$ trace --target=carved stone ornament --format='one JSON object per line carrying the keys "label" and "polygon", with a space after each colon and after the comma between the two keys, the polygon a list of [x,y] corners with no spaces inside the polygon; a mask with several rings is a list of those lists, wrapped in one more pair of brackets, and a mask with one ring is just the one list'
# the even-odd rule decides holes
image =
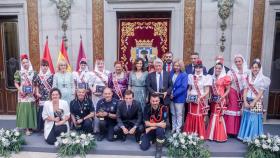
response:
{"label": "carved stone ornament", "polygon": [[234,0],[218,0],[218,5],[219,11],[218,9],[218,14],[221,19],[220,27],[222,32],[222,35],[220,39],[221,43],[220,50],[222,53],[225,51],[225,47],[224,43],[226,42],[226,38],[224,34],[225,31],[227,27],[226,19],[227,20],[231,13],[232,7],[233,9]]}
{"label": "carved stone ornament", "polygon": [[66,32],[68,27],[67,20],[69,19],[71,12],[70,13],[71,7],[72,2],[73,4],[73,0],[49,0],[52,2],[56,4],[58,10],[58,14],[60,18],[62,21],[62,25],[61,27],[64,33],[63,39],[64,37],[65,42],[67,41]]}

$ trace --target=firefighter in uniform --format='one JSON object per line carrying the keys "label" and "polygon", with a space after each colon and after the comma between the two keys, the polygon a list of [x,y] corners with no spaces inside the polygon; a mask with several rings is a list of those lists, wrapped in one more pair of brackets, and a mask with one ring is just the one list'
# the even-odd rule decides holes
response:
{"label": "firefighter in uniform", "polygon": [[144,110],[145,131],[145,133],[141,136],[140,143],[140,148],[144,151],[149,149],[151,145],[151,141],[152,142],[156,141],[156,153],[155,157],[157,158],[161,158],[162,152],[162,147],[165,140],[165,134],[167,115],[167,107],[163,105],[160,104],[160,98],[158,94],[155,93],[151,95],[150,100],[150,105],[147,105]]}
{"label": "firefighter in uniform", "polygon": [[113,94],[112,90],[109,88],[105,88],[103,92],[103,96],[104,98],[98,101],[96,109],[96,115],[99,120],[99,125],[100,131],[98,134],[97,139],[98,141],[102,141],[106,135],[108,141],[113,141],[114,139],[114,125],[115,127],[117,123],[116,118],[116,116],[118,100],[112,98]]}

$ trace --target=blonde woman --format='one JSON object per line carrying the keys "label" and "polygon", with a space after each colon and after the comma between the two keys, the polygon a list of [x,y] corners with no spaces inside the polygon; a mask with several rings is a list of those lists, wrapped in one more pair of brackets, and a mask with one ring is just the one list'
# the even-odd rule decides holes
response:
{"label": "blonde woman", "polygon": [[184,65],[183,61],[178,59],[174,59],[173,64],[172,62],[173,67],[171,73],[170,71],[171,80],[172,78],[173,87],[171,95],[171,100],[172,98],[170,109],[171,109],[172,119],[172,132],[181,132],[181,130],[183,123],[185,109],[184,106],[185,100],[187,96],[188,76],[185,72],[184,69]]}
{"label": "blonde woman", "polygon": [[53,88],[57,88],[61,91],[61,95],[62,93],[61,99],[67,101],[68,104],[70,104],[71,100],[75,99],[74,98],[75,87],[73,77],[71,73],[69,72],[67,72],[67,67],[68,65],[66,61],[64,60],[60,60],[58,63],[57,71],[54,76],[53,83]]}

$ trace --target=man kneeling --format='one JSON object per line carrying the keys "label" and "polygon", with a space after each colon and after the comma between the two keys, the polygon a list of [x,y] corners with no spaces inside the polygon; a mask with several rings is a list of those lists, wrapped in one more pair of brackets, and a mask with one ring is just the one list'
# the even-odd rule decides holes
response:
{"label": "man kneeling", "polygon": [[130,134],[133,135],[135,134],[136,142],[140,142],[140,137],[144,129],[142,122],[142,111],[140,103],[138,101],[134,100],[134,93],[130,90],[126,90],[124,100],[119,102],[117,112],[117,122],[118,124],[114,127],[114,131],[122,141],[126,141],[126,136]]}
{"label": "man kneeling", "polygon": [[160,98],[158,94],[155,93],[151,95],[150,101],[150,105],[147,105],[144,110],[144,118],[146,130],[145,128],[145,134],[141,137],[140,144],[140,148],[143,150],[147,150],[150,148],[151,142],[152,141],[156,140],[156,153],[155,157],[157,158],[161,158],[162,152],[162,147],[165,140],[165,132],[167,116],[167,107],[163,105],[160,104]]}
{"label": "man kneeling", "polygon": [[92,124],[92,123],[94,116],[94,107],[92,101],[88,98],[86,98],[86,93],[87,93],[86,89],[77,89],[76,94],[76,99],[72,100],[70,104],[70,108],[71,116],[74,126],[77,131],[81,131],[87,133],[91,133],[93,129]]}

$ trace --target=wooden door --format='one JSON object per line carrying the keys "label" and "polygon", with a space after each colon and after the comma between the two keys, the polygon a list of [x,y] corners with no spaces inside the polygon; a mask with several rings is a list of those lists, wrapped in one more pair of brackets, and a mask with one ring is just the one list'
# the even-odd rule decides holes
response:
{"label": "wooden door", "polygon": [[0,114],[2,114],[11,115],[16,113],[17,97],[17,91],[15,87],[14,88],[13,79],[14,81],[13,75],[15,71],[19,69],[19,53],[18,32],[18,28],[17,17],[0,17]]}

